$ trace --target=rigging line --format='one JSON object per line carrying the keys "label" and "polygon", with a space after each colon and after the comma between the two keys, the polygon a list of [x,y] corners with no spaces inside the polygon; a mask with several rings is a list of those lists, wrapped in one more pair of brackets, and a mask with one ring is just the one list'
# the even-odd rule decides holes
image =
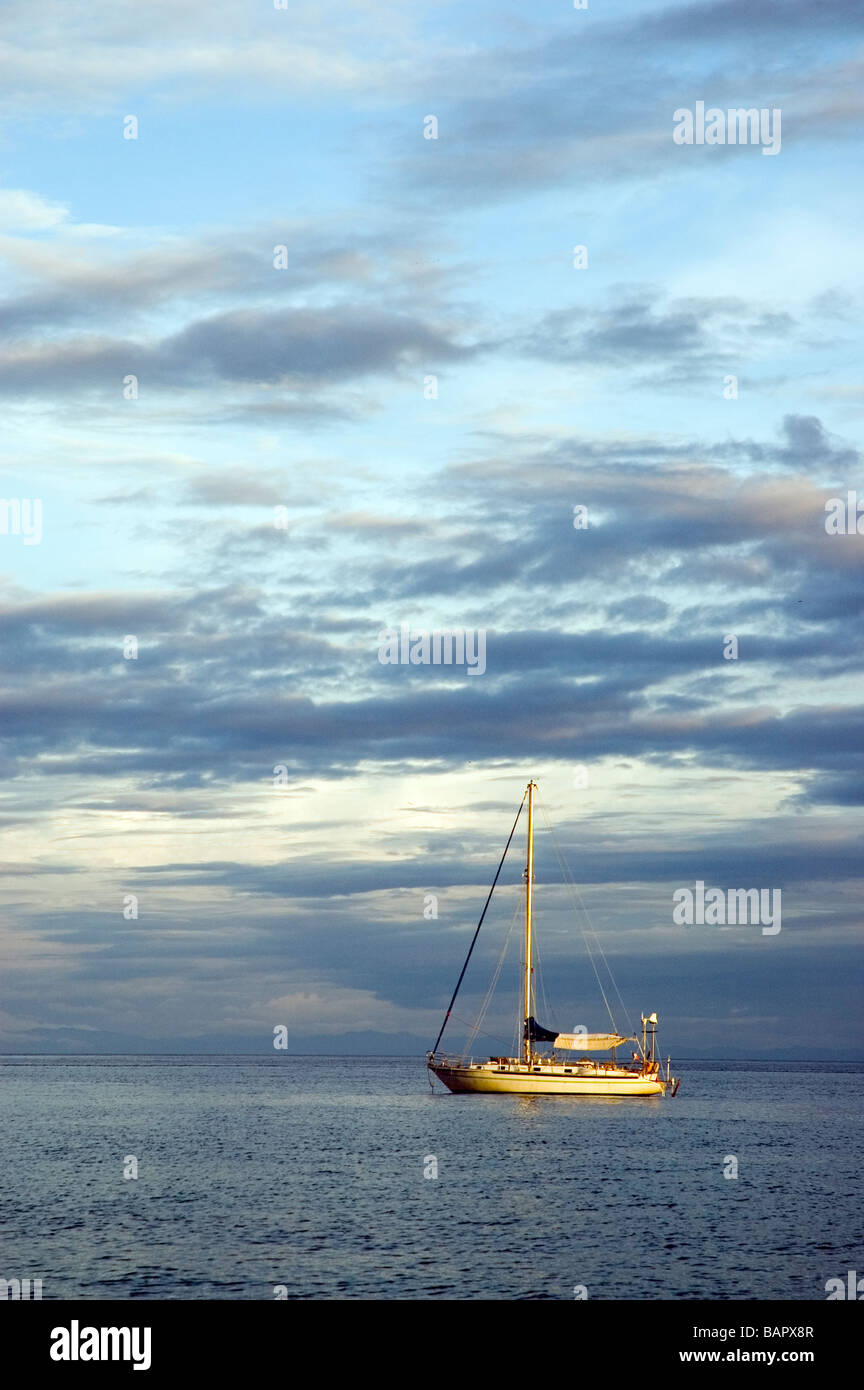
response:
{"label": "rigging line", "polygon": [[580,894],[562,859],[562,863],[574,904],[581,914],[585,922],[580,927],[586,949],[614,1032],[619,1032],[609,1001],[598,971],[595,953],[599,957],[619,1000],[625,1019],[629,1017],[629,1012],[625,1005],[597,934],[590,920]]}
{"label": "rigging line", "polygon": [[592,963],[614,1031],[618,1031],[608,999],[601,983],[595,957],[595,952],[605,969],[626,1018],[628,1013],[605,955],[598,935],[592,924],[582,899],[574,882],[568,878],[568,884],[574,905],[582,915],[583,924],[580,928],[586,948]]}
{"label": "rigging line", "polygon": [[[510,920],[510,926],[507,931],[507,937],[501,950],[497,964],[484,999],[476,1017],[476,1021],[465,1046],[465,1051],[470,1051],[478,1034],[489,1007],[489,1002],[495,992],[507,951],[520,908],[520,903],[517,902]],[[484,1037],[492,1037],[491,1033],[485,1033]]]}
{"label": "rigging line", "polygon": [[[517,1057],[521,1055],[523,1045],[522,1038],[523,1023],[519,1022],[527,1017],[527,1009],[525,1005],[525,975],[523,958],[518,971],[518,988],[519,1006],[513,1028],[513,1041],[510,1056]],[[527,882],[525,873],[523,870],[522,882],[518,896],[518,907],[520,914],[524,919],[526,907]]]}
{"label": "rigging line", "polygon": [[470,946],[436,1041],[432,1050],[433,1055],[436,1052],[450,1017],[451,1011],[466,971],[483,922],[514,834],[527,794],[527,788],[521,802],[503,853]]}
{"label": "rigging line", "polygon": [[[587,910],[562,854],[559,850],[555,836],[550,827],[553,843],[575,903],[581,913],[589,933],[594,940],[594,948],[599,955],[619,1002],[625,1019],[635,1036],[637,1032],[630,1011],[622,996],[616,980],[602,947],[602,943],[588,916]],[[597,973],[585,927],[581,928],[584,941],[596,975]],[[598,977],[598,981],[615,1031],[620,1032],[615,1025],[611,1010]]]}
{"label": "rigging line", "polygon": [[625,1018],[633,1027],[630,1012],[622,996],[616,980],[602,946],[602,942],[588,915],[584,902],[568,868],[565,864],[568,881],[574,900],[580,911],[584,920],[587,931],[593,940],[595,949],[608,975],[611,985],[615,992]]}
{"label": "rigging line", "polygon": [[[579,899],[577,891],[568,867],[564,860],[556,840],[553,834],[552,842],[563,876],[576,905],[580,909],[588,927],[587,931],[585,926],[580,923],[579,927],[588,957],[595,975],[596,982],[611,1022],[613,1030],[617,1032],[614,1016],[594,958],[594,949],[598,950],[602,956],[602,951],[596,939],[594,948],[587,932],[591,932],[595,937],[583,905]],[[545,807],[541,807],[547,822],[547,826],[551,831],[545,811]],[[604,957],[604,964],[609,968]]]}
{"label": "rigging line", "polygon": [[[519,910],[519,902],[517,901],[511,920],[510,926],[495,970],[484,1000],[463,1052],[463,1056],[471,1051],[483,1023],[490,1002],[498,981],[510,941]],[[484,1032],[484,1036],[495,1036]]]}
{"label": "rigging line", "polygon": [[[575,884],[554,835],[544,803],[541,802],[541,810],[563,875],[586,921],[588,920],[584,906],[579,899]],[[618,1032],[613,1013],[608,999],[594,958],[593,951],[584,927],[580,925],[580,929],[588,956],[594,972],[596,981],[614,1031]],[[611,971],[605,959],[595,933],[588,922],[589,928],[595,937],[596,949],[599,951],[611,979]]]}
{"label": "rigging line", "polygon": [[542,960],[539,943],[539,937],[535,935],[534,944],[534,959],[536,963],[534,968],[535,980],[535,1005],[537,1005],[537,1016],[544,1019],[548,1017],[555,1021],[555,1011],[550,1007],[545,988],[545,978],[542,967]]}
{"label": "rigging line", "polygon": [[591,922],[583,901],[576,885],[571,882],[571,888],[576,902],[586,921],[588,930],[593,938],[596,950],[608,975],[612,987],[616,995],[626,1022],[632,1032],[636,1032],[630,1010],[624,1000],[602,946],[602,942]]}
{"label": "rigging line", "polygon": [[[492,1039],[500,1043],[502,1035],[490,1033],[488,1030],[477,1029],[480,1036]],[[463,1023],[468,1028],[472,1027],[468,1020],[454,1013],[452,1016],[453,1021]],[[468,1055],[469,1050],[467,1046],[462,1052],[461,1057]]]}
{"label": "rigging line", "polygon": [[[534,958],[535,964],[533,970],[535,981],[535,1018],[544,1020],[548,1018],[557,1029],[557,1011],[552,1006],[550,999],[547,995],[539,933],[534,934]],[[546,817],[548,827],[548,817]]]}
{"label": "rigging line", "polygon": [[[528,1015],[524,986],[525,982],[524,968],[519,970],[519,996],[520,1006],[517,1018],[514,1022],[513,1032],[512,1057],[522,1056],[523,1038],[522,1034],[524,1025],[523,1021]],[[523,871],[518,907],[523,919],[526,909],[527,881],[527,873]],[[521,965],[524,967],[524,958]]]}
{"label": "rigging line", "polygon": [[[555,1017],[549,1005],[546,993],[545,982],[542,966],[542,958],[539,933],[535,929],[533,934],[532,973],[534,988],[534,1012],[535,1020],[549,1016]],[[529,1011],[527,1006],[522,1009],[523,1016],[527,1018]],[[532,886],[536,886],[536,875],[534,875],[534,882]]]}

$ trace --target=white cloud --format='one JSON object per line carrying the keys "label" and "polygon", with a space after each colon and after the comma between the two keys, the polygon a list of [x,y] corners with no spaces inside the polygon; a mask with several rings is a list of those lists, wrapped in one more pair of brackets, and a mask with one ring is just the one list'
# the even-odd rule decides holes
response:
{"label": "white cloud", "polygon": [[0,230],[23,232],[43,231],[57,228],[69,219],[69,209],[64,205],[46,200],[38,194],[22,189],[0,189]]}
{"label": "white cloud", "polygon": [[250,1008],[244,1013],[243,1026],[248,1027],[284,1023],[293,1035],[305,1031],[321,1034],[338,1034],[345,1031],[375,1030],[382,1032],[415,1031],[419,1028],[437,1025],[440,1011],[396,1005],[367,989],[335,986],[323,984],[299,989]]}
{"label": "white cloud", "polygon": [[[406,84],[416,61],[416,42],[405,33],[406,24],[372,25],[369,8],[342,4],[336,25],[326,7],[291,3],[287,11],[276,11],[268,1],[242,4],[235,0],[169,0],[141,0],[134,6],[119,6],[112,0],[94,0],[86,7],[53,7],[44,13],[27,5],[7,4],[0,13],[0,73],[4,97],[17,109],[92,109],[143,87],[156,87],[174,100],[188,98],[192,87],[220,82],[235,83],[246,92],[300,90],[314,95],[324,91],[377,93],[401,71]],[[409,17],[408,30],[417,26]]]}

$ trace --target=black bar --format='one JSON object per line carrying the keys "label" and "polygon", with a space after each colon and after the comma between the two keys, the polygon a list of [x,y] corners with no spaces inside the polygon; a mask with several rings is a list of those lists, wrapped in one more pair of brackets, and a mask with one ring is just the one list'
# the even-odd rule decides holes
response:
{"label": "black bar", "polygon": [[[332,1338],[334,1320],[343,1333],[357,1332],[357,1342],[343,1343],[345,1356],[362,1356],[382,1338],[386,1360],[397,1355],[403,1375],[411,1363],[393,1340],[393,1333],[416,1326],[424,1336],[423,1365],[428,1374],[437,1356],[451,1355],[452,1339],[441,1336],[429,1314],[439,1302],[448,1304],[447,1327],[488,1328],[493,1337],[483,1347],[483,1361],[512,1356],[513,1320],[518,1317],[520,1330],[590,1340],[597,1373],[629,1373],[650,1380],[674,1366],[684,1369],[680,1384],[711,1363],[734,1375],[739,1366],[759,1365],[766,1374],[798,1365],[825,1382],[832,1373],[850,1370],[853,1339],[860,1340],[860,1314],[833,1301],[603,1301],[562,1286],[561,1298],[521,1299],[508,1317],[507,1335],[501,1340],[500,1301],[465,1300],[460,1309],[457,1288],[451,1298],[425,1302],[321,1300],[327,1342],[317,1341],[317,1314],[298,1288],[281,1300],[159,1302],[152,1300],[0,1303],[4,1360],[18,1379],[33,1371],[60,1385],[71,1377],[113,1383],[119,1378],[135,1384],[174,1384],[177,1374],[213,1372],[223,1382],[231,1372],[274,1370],[288,1376],[310,1357],[318,1370],[337,1367]],[[148,1368],[141,1357],[137,1382],[133,1359],[53,1360],[50,1349],[97,1348],[87,1328],[129,1330],[129,1347],[142,1351],[144,1329],[150,1329]],[[68,1347],[59,1330],[70,1336]]]}

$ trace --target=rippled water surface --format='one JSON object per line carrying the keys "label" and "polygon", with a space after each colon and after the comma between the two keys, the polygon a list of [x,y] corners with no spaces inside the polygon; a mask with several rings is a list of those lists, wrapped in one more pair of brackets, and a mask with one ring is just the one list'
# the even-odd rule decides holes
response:
{"label": "rippled water surface", "polygon": [[[277,1284],[300,1298],[571,1299],[578,1284],[593,1298],[825,1299],[825,1280],[864,1267],[859,1187],[864,1064],[684,1063],[678,1098],[597,1100],[566,1097],[453,1096],[431,1091],[417,1059],[306,1058],[274,1057],[0,1058],[1,1278],[43,1278],[43,1298],[177,1298],[272,1299]],[[139,1178],[123,1179],[124,1158],[137,1156]],[[723,1178],[727,1155],[738,1158],[738,1179]]]}

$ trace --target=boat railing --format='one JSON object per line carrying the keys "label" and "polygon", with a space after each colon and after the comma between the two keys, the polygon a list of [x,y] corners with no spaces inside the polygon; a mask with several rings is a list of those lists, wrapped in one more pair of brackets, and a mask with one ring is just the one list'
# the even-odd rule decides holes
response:
{"label": "boat railing", "polygon": [[474,1062],[474,1058],[469,1058],[463,1054],[456,1056],[450,1056],[449,1052],[426,1052],[426,1066],[471,1066]]}
{"label": "boat railing", "polygon": [[[608,1072],[625,1072],[646,1077],[657,1078],[660,1072],[659,1062],[643,1062],[639,1068],[629,1068],[613,1061],[602,1061],[585,1057],[571,1058],[554,1054],[548,1057],[539,1056],[532,1059],[531,1069],[556,1069],[580,1072],[591,1072],[597,1075]],[[431,1052],[426,1053],[427,1067],[472,1068],[475,1060],[465,1054],[450,1055],[446,1052]],[[477,1065],[498,1064],[499,1070],[527,1071],[530,1067],[520,1059],[494,1056]]]}

